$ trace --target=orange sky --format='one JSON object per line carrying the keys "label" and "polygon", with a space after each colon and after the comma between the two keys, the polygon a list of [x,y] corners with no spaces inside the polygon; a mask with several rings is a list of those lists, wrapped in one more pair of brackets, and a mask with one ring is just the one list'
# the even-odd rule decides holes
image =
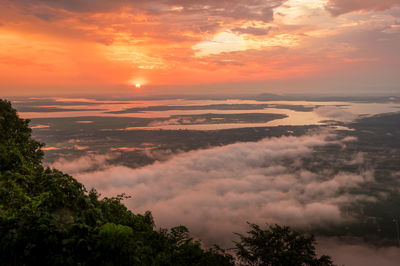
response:
{"label": "orange sky", "polygon": [[[400,0],[240,0],[62,0],[1,0],[0,5],[0,96],[39,95],[126,93],[153,94],[186,93],[192,94],[209,93],[252,93],[269,92],[302,93],[362,92],[374,93],[399,92]],[[135,88],[135,84],[143,84],[141,88]]]}

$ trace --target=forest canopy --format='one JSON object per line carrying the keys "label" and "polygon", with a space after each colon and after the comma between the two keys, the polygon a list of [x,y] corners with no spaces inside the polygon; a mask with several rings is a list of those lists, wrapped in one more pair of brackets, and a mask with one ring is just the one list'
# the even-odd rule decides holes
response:
{"label": "forest canopy", "polygon": [[74,178],[57,170],[44,167],[42,163],[43,153],[41,149],[44,145],[32,139],[28,120],[19,118],[9,101],[0,100],[0,262],[5,265],[334,265],[328,256],[317,257],[315,250],[315,239],[311,236],[305,236],[287,227],[273,226],[263,229],[256,225],[250,224],[250,231],[245,235],[239,235],[239,239],[228,252],[216,246],[209,248],[204,248],[199,240],[192,239],[186,226],[179,225],[170,229],[156,229],[151,213],[135,214],[124,205],[123,201],[127,196],[123,194],[110,198],[101,198],[99,193],[94,189],[88,190]]}

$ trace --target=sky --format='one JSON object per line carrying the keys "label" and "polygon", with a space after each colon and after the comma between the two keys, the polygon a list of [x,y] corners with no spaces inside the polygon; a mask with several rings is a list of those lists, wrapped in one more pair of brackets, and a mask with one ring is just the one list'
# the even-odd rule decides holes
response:
{"label": "sky", "polygon": [[180,94],[227,93],[249,94],[253,93],[314,94],[362,94],[399,93],[400,45],[400,0],[162,0],[1,0],[0,5],[0,96],[39,95],[118,94],[147,95]]}

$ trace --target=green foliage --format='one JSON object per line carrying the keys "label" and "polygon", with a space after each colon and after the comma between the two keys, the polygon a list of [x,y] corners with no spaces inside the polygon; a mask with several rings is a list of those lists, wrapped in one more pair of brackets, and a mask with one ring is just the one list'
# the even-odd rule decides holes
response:
{"label": "green foliage", "polygon": [[253,224],[249,224],[251,229],[246,236],[238,234],[240,238],[240,242],[235,242],[236,246],[235,251],[242,265],[250,265],[254,266],[263,265],[283,265],[281,266],[289,265],[294,266],[299,265],[328,266],[333,265],[330,257],[324,256],[317,258],[315,251],[315,240],[313,236],[306,236],[292,230],[288,227],[282,227],[278,225],[271,226],[267,229],[263,230],[257,225]]}
{"label": "green foliage", "polygon": [[127,197],[121,194],[116,197],[99,199],[100,195],[93,189],[88,192],[83,185],[72,177],[57,170],[43,169],[41,162],[43,154],[40,148],[44,145],[31,138],[31,130],[28,126],[29,121],[19,118],[9,102],[0,100],[0,265],[7,265],[202,265],[232,265],[232,257],[220,251],[202,249],[200,243],[192,240],[186,228],[182,227],[173,228],[170,233],[154,231],[154,222],[150,211],[142,215],[135,215],[121,203]]}
{"label": "green foliage", "polygon": [[39,149],[44,145],[31,138],[31,130],[28,126],[29,120],[21,119],[16,115],[16,110],[11,107],[11,103],[0,99],[0,170],[1,172],[9,170],[16,171],[22,171],[26,172],[39,167],[44,153]]}
{"label": "green foliage", "polygon": [[[44,145],[31,138],[31,131],[28,126],[28,120],[20,119],[9,102],[0,100],[0,265],[7,265],[211,265],[234,265],[233,257],[217,246],[209,249],[202,248],[201,243],[191,238],[187,227],[180,226],[167,230],[156,231],[151,213],[147,212],[143,215],[133,213],[121,202],[128,197],[123,194],[116,197],[99,199],[99,193],[93,189],[88,192],[83,185],[72,177],[57,170],[43,168],[41,162],[43,154],[40,148]],[[315,265],[329,265],[330,260],[326,257],[316,260],[314,250],[314,239],[304,237],[285,228],[275,227],[268,231],[263,231],[253,224],[249,237],[241,237],[241,242],[237,243],[237,255],[245,265],[304,265],[298,261]]]}

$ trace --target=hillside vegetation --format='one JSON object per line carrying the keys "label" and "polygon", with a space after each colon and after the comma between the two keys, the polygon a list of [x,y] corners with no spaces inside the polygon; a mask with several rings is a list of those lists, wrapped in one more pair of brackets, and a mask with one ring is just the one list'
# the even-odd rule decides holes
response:
{"label": "hillside vegetation", "polygon": [[111,198],[101,198],[98,192],[93,189],[89,191],[74,178],[55,169],[44,168],[42,164],[43,153],[40,148],[44,145],[32,139],[28,120],[20,119],[9,101],[0,100],[0,264],[5,265],[236,265],[332,265],[330,258],[326,256],[318,258],[315,253],[315,241],[313,237],[300,234],[287,227],[274,226],[264,229],[250,223],[250,230],[247,235],[239,235],[239,240],[229,253],[216,246],[212,248],[204,248],[199,241],[194,240],[185,226],[179,226],[169,229],[156,230],[151,213],[135,214],[126,208],[122,202],[126,195],[121,195]]}

